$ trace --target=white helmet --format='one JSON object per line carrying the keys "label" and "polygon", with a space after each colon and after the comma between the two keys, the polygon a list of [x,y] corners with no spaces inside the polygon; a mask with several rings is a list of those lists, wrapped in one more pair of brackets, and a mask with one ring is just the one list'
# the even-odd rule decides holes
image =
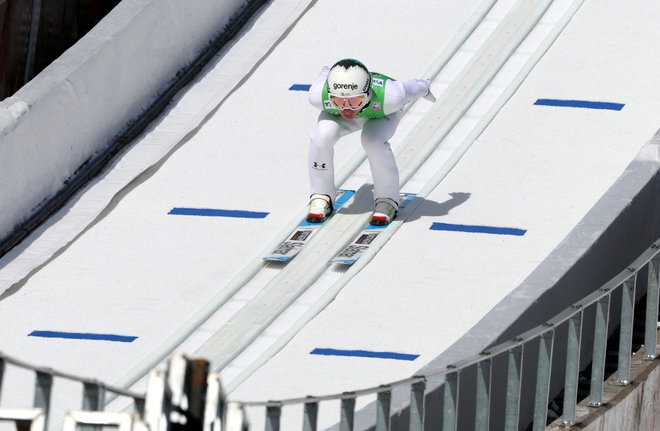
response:
{"label": "white helmet", "polygon": [[343,59],[334,64],[330,70],[327,80],[329,94],[342,97],[362,95],[368,94],[371,86],[371,79],[368,69],[360,62],[353,59]]}

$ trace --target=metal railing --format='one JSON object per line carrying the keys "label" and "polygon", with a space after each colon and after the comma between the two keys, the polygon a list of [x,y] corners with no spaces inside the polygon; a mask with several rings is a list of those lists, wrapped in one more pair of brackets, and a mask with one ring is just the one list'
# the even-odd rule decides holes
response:
{"label": "metal railing", "polygon": [[[638,287],[646,288],[646,318],[644,332],[644,360],[656,359],[660,265],[660,239],[648,249],[625,270],[595,292],[566,309],[547,322],[528,331],[512,340],[493,347],[475,356],[433,372],[362,390],[331,395],[259,402],[238,402],[242,407],[265,407],[266,421],[265,430],[279,431],[282,407],[303,404],[302,430],[316,431],[319,403],[334,400],[340,402],[339,427],[341,431],[353,430],[356,399],[361,396],[376,395],[375,431],[391,430],[390,402],[393,388],[410,387],[410,401],[408,429],[412,431],[424,430],[425,412],[425,382],[432,377],[443,377],[441,430],[446,431],[461,429],[489,430],[491,416],[502,418],[504,430],[518,430],[522,396],[533,395],[533,431],[542,430],[546,427],[556,334],[561,327],[566,330],[566,354],[560,358],[565,372],[562,423],[568,427],[575,422],[581,354],[585,349],[592,354],[589,406],[602,407],[607,338],[613,328],[610,324],[610,311],[620,311],[620,328],[617,375],[617,385],[630,384],[630,367],[632,351],[635,297],[641,296]],[[476,383],[471,396],[476,409],[472,424],[459,424],[459,390],[462,372],[476,367]],[[491,413],[493,362],[497,359],[506,360],[506,383],[504,393],[504,409]],[[530,366],[535,367],[536,379],[532,394],[522,393],[523,355],[527,349],[536,349],[537,361]],[[593,335],[582,337],[586,314],[593,317],[588,324],[593,327]],[[645,283],[638,276],[642,272],[649,274]]]}
{"label": "metal railing", "polygon": [[[208,431],[224,429],[245,430],[247,422],[241,406],[234,403],[226,403],[219,375],[208,372],[208,361],[192,360],[178,354],[171,357],[166,370],[153,369],[149,375],[146,395],[137,393],[106,385],[100,382],[45,368],[36,367],[0,353],[0,392],[7,365],[35,372],[34,404],[29,408],[16,408],[0,407],[0,421],[13,421],[18,429],[29,429],[33,431],[44,431],[49,428],[49,415],[51,408],[51,393],[54,378],[62,378],[82,384],[82,409],[68,412],[65,416],[62,426],[63,431],[98,431],[108,426],[124,431],[167,430],[177,426],[190,430]],[[132,398],[134,408],[129,412],[104,412],[106,393]]]}
{"label": "metal railing", "polygon": [[[553,368],[563,370],[563,424],[569,426],[575,422],[581,364],[591,361],[591,375],[589,389],[589,405],[595,408],[602,406],[608,336],[619,326],[619,346],[617,356],[617,384],[624,386],[630,384],[635,299],[646,295],[643,360],[656,359],[660,278],[660,239],[626,269],[599,289],[546,322],[507,342],[495,346],[477,355],[433,372],[365,389],[324,396],[310,396],[282,400],[240,402],[226,400],[218,373],[208,373],[209,363],[204,360],[191,360],[178,354],[171,358],[166,371],[155,369],[150,372],[146,396],[50,369],[35,367],[0,353],[0,394],[7,364],[35,372],[35,394],[32,408],[0,408],[0,420],[29,423],[31,431],[43,431],[47,428],[53,377],[59,377],[79,382],[83,385],[82,410],[68,413],[64,421],[64,431],[97,430],[102,426],[111,426],[124,430],[168,429],[176,424],[190,430],[211,431],[245,431],[250,429],[246,408],[264,407],[265,411],[265,430],[280,431],[282,409],[294,405],[302,407],[301,428],[305,431],[317,431],[320,402],[339,401],[338,421],[340,431],[353,431],[357,397],[376,396],[376,407],[372,425],[376,431],[393,430],[392,419],[391,404],[393,389],[409,388],[408,422],[403,428],[415,431],[423,431],[427,417],[426,407],[431,408],[427,385],[428,379],[445,379],[441,386],[441,417],[439,428],[445,431],[462,429],[488,430],[494,417],[502,422],[495,427],[510,430],[518,430],[521,414],[521,399],[533,399],[532,430],[543,430],[546,426]],[[103,412],[106,392],[132,398],[135,408],[129,413]],[[474,413],[466,424],[460,414],[459,389],[466,390],[461,380],[471,370],[477,375],[460,399],[464,403],[474,403]],[[528,391],[523,384],[523,358],[530,350],[535,359],[527,370],[536,376]],[[494,361],[504,363],[505,385],[493,385]],[[502,398],[503,403],[493,403],[494,396]],[[619,319],[609,319],[613,315],[620,315]]]}
{"label": "metal railing", "polygon": [[96,380],[82,378],[71,374],[58,371],[49,368],[37,367],[6,355],[0,353],[0,396],[2,393],[4,376],[8,365],[12,365],[22,369],[33,371],[35,376],[34,393],[34,400],[32,408],[18,408],[0,407],[0,421],[29,422],[31,431],[45,430],[47,426],[51,404],[51,392],[55,378],[61,378],[82,384],[82,409],[89,412],[101,411],[105,404],[105,396],[107,392],[122,396],[132,398],[138,412],[143,411],[145,398],[143,395],[110,386]]}

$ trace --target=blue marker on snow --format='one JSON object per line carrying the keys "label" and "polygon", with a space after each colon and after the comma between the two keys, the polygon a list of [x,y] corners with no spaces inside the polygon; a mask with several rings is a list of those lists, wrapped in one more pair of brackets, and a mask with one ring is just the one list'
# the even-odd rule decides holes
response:
{"label": "blue marker on snow", "polygon": [[527,231],[522,229],[503,227],[484,226],[474,225],[468,225],[454,224],[434,222],[430,228],[430,230],[446,231],[460,232],[493,234],[502,235],[524,236]]}
{"label": "blue marker on snow", "polygon": [[315,348],[310,354],[314,355],[331,356],[356,357],[387,359],[410,361],[413,361],[419,357],[419,355],[393,352],[384,352],[361,350],[348,350],[325,348]]}
{"label": "blue marker on snow", "polygon": [[311,86],[310,84],[294,84],[288,89],[291,91],[310,91],[308,90],[312,87]]}
{"label": "blue marker on snow", "polygon": [[581,108],[620,111],[626,105],[619,103],[577,100],[542,99],[539,99],[533,104],[544,106],[566,107]]}
{"label": "blue marker on snow", "polygon": [[107,341],[131,343],[139,337],[133,336],[127,336],[112,334],[86,333],[65,332],[55,331],[48,331],[36,330],[27,335],[32,337],[51,338],[84,340]]}
{"label": "blue marker on snow", "polygon": [[201,216],[210,217],[248,218],[254,218],[254,219],[267,217],[270,213],[266,212],[259,212],[236,210],[213,209],[199,208],[174,208],[167,213],[173,215]]}

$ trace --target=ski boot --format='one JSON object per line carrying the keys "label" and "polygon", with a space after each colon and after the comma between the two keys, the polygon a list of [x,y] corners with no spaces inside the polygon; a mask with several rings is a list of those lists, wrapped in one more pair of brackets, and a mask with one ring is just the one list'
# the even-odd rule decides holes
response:
{"label": "ski boot", "polygon": [[314,194],[310,197],[310,201],[308,207],[308,213],[306,218],[307,222],[314,223],[321,223],[325,221],[327,217],[331,215],[333,211],[333,207],[332,200],[328,195],[320,194]]}
{"label": "ski boot", "polygon": [[377,198],[375,201],[375,210],[372,216],[370,224],[374,226],[383,226],[388,224],[396,217],[398,210],[398,203],[391,199],[387,198]]}

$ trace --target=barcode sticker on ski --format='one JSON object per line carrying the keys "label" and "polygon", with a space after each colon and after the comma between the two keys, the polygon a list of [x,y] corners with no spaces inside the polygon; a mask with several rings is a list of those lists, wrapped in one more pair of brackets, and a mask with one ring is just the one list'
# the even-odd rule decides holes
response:
{"label": "barcode sticker on ski", "polygon": [[273,254],[285,256],[289,254],[296,249],[302,247],[303,243],[299,242],[285,241],[278,246],[278,248],[273,251]]}
{"label": "barcode sticker on ski", "polygon": [[[294,258],[303,248],[307,244],[314,233],[324,225],[324,223],[310,223],[303,219],[296,227],[294,231],[269,254],[263,257],[264,260],[277,261],[288,261]],[[334,204],[334,209],[335,213],[339,209],[353,196],[355,192],[351,190],[338,190],[336,200]]]}
{"label": "barcode sticker on ski", "polygon": [[[388,229],[389,225],[375,226],[369,224],[364,228],[352,242],[329,262],[347,265],[351,265],[357,261],[370,247],[373,242],[380,233]],[[416,196],[413,194],[403,194],[402,192],[399,207],[399,212]]]}

